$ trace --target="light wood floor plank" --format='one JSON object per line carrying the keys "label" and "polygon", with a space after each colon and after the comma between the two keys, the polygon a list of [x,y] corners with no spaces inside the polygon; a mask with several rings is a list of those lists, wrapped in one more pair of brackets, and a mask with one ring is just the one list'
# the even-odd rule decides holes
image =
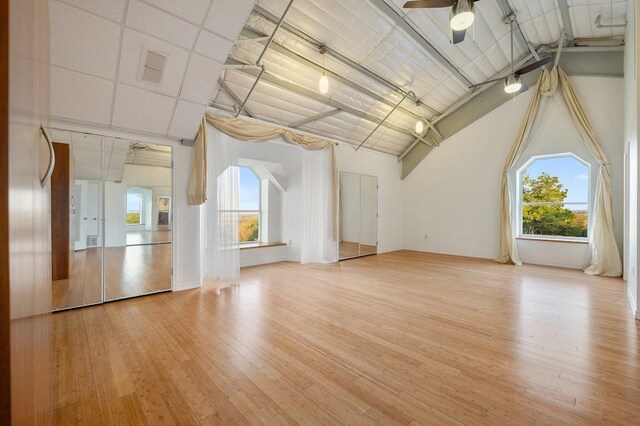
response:
{"label": "light wood floor plank", "polygon": [[220,291],[214,285],[195,290],[163,294],[54,314],[55,424],[399,424],[405,425],[436,424],[640,424],[640,324],[632,319],[623,280],[592,277],[577,271],[532,266],[512,267],[484,260],[402,251],[327,265],[274,264],[242,269],[240,283]]}

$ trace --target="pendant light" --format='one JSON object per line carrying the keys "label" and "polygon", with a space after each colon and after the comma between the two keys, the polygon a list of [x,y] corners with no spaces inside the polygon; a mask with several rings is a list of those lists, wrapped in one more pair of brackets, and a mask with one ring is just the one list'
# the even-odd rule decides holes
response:
{"label": "pendant light", "polygon": [[318,87],[321,94],[327,94],[329,90],[329,80],[327,76],[325,74],[324,55],[327,51],[326,47],[322,46],[321,46],[319,50],[319,51],[322,55],[323,64],[322,66],[323,70],[323,74],[320,78]]}
{"label": "pendant light", "polygon": [[415,131],[418,135],[422,135],[424,131],[424,122],[420,116],[420,108],[419,110],[420,105],[420,101],[418,99],[416,102],[416,107],[419,118],[418,119],[415,126]]}
{"label": "pendant light", "polygon": [[472,26],[474,22],[475,18],[473,0],[460,0],[454,4],[451,10],[450,17],[450,25],[452,30],[457,31],[462,31]]}
{"label": "pendant light", "polygon": [[515,74],[514,69],[514,49],[513,24],[515,17],[512,15],[507,18],[509,20],[511,41],[511,73],[505,81],[504,85],[505,85],[504,89],[507,94],[514,94],[520,91],[522,87],[521,77]]}

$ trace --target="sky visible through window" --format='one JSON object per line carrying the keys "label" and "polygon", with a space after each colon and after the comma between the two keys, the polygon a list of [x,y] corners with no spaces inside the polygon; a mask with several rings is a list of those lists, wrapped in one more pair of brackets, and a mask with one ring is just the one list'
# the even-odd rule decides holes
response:
{"label": "sky visible through window", "polygon": [[247,167],[240,167],[239,192],[239,206],[240,210],[251,210],[256,211],[260,210],[260,181],[251,169]]}
{"label": "sky visible through window", "polygon": [[128,195],[127,193],[127,212],[139,212],[141,209],[141,196],[138,194],[133,194],[129,193]]}
{"label": "sky visible through window", "polygon": [[[552,176],[558,177],[560,182],[568,191],[566,202],[576,202],[587,203],[589,198],[588,192],[589,182],[589,171],[586,165],[572,157],[562,157],[558,158],[539,159],[525,169],[530,177],[536,179],[541,173],[545,172]],[[571,205],[566,207],[572,209]],[[580,209],[584,208],[579,206]]]}

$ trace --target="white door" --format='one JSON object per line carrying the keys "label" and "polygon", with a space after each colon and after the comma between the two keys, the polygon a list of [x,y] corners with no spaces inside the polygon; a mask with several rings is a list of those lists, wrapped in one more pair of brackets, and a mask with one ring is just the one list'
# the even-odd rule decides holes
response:
{"label": "white door", "polygon": [[99,236],[100,232],[99,233],[100,191],[100,184],[96,182],[89,182],[87,186],[87,195],[86,212],[85,217],[87,217],[86,224],[86,236]]}

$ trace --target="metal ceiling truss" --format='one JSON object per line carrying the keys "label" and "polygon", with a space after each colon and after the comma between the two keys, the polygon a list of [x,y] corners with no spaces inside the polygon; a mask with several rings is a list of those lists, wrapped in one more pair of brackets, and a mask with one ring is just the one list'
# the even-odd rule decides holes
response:
{"label": "metal ceiling truss", "polygon": [[[236,70],[238,71],[257,78],[260,73],[262,73],[261,81],[270,83],[275,86],[306,97],[340,110],[373,123],[378,124],[381,120],[380,118],[342,103],[333,99],[322,95],[316,91],[301,86],[284,79],[266,70],[263,72],[256,67],[250,68],[243,68]],[[382,126],[412,137],[417,137],[414,133],[404,127],[398,126],[385,121]],[[236,59],[230,58],[226,62],[233,65],[243,63]],[[425,137],[420,137],[426,144],[429,139]]]}
{"label": "metal ceiling truss", "polygon": [[[395,92],[400,96],[406,95],[409,91],[405,90],[394,83],[381,76],[351,59],[343,55],[324,43],[314,38],[310,35],[290,24],[286,22],[282,24],[282,29],[296,36],[300,39],[305,41],[316,49],[323,47],[327,49],[326,53],[336,60],[353,69],[363,74],[369,78]],[[267,10],[256,4],[253,10],[259,16],[273,24],[277,24],[277,17]],[[439,115],[441,112],[422,101],[420,102],[435,115]],[[411,98],[417,101],[418,99]]]}
{"label": "metal ceiling truss", "polygon": [[292,128],[296,128],[302,125],[309,123],[331,116],[335,115],[341,112],[343,110],[337,109],[332,110],[317,114],[309,117],[289,124],[288,127]]}
{"label": "metal ceiling truss", "polygon": [[574,40],[575,38],[573,30],[569,12],[569,8],[567,0],[557,0],[560,12],[563,28],[568,45],[571,46],[574,44]]}
{"label": "metal ceiling truss", "polygon": [[[230,87],[222,78],[218,78],[218,82],[222,88],[226,91],[233,100],[239,105],[243,102]],[[247,114],[249,116],[253,118],[255,118],[255,114],[251,111],[249,107],[245,105],[244,110]],[[236,112],[238,111],[234,111],[234,113]]]}

